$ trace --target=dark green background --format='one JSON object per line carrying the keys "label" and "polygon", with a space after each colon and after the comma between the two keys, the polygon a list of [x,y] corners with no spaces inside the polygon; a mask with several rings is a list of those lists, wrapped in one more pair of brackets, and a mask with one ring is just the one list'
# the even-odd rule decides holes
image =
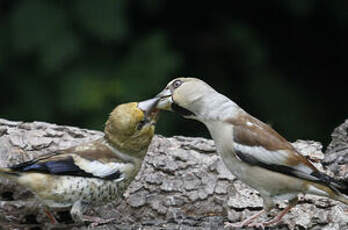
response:
{"label": "dark green background", "polygon": [[[219,91],[232,99],[253,115],[270,124],[288,139],[292,141],[298,138],[318,140],[328,144],[333,129],[348,118],[347,93],[347,51],[348,1],[298,0],[244,1],[213,1],[177,1],[155,0],[134,1],[118,0],[74,0],[69,1],[25,0],[1,0],[0,5],[0,52],[1,96],[0,117],[12,120],[37,120],[101,130],[109,112],[119,103],[146,99],[156,94],[175,76],[194,76],[203,79]],[[195,121],[189,121],[169,113],[162,113],[157,132],[164,135],[208,136],[206,129]]]}

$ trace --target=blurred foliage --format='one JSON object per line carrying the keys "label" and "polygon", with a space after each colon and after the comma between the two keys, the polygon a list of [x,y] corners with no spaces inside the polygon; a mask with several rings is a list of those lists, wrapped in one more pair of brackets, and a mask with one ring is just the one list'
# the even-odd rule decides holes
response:
{"label": "blurred foliage", "polygon": [[[118,103],[143,100],[156,94],[175,76],[196,76],[206,81],[216,89],[234,100],[253,115],[270,124],[291,141],[297,138],[318,140],[327,143],[332,129],[339,125],[348,115],[346,80],[348,8],[347,2],[336,0],[329,1],[319,0],[273,0],[265,2],[251,1],[236,2],[231,6],[208,2],[201,2],[146,0],[141,1],[111,0],[96,1],[92,0],[55,1],[33,0],[2,0],[0,4],[0,73],[2,77],[0,117],[15,120],[39,120],[102,130],[108,114]],[[168,135],[209,136],[206,130],[200,123],[186,120],[174,114],[164,112],[161,116],[157,133]]]}

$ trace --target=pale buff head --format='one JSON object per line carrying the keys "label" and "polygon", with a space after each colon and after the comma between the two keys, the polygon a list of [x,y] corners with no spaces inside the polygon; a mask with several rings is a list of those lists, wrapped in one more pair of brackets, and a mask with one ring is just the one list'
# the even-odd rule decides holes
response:
{"label": "pale buff head", "polygon": [[166,87],[162,92],[157,95],[160,99],[160,100],[157,106],[158,109],[173,111],[177,112],[183,116],[187,118],[191,118],[196,119],[196,115],[199,114],[204,107],[203,105],[205,101],[210,99],[210,95],[217,94],[215,90],[202,80],[195,78],[185,78],[181,77],[175,79],[168,83]]}

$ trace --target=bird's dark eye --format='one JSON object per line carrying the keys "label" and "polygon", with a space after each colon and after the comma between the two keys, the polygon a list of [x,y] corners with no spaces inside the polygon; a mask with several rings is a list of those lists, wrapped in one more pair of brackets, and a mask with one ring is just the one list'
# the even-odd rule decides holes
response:
{"label": "bird's dark eye", "polygon": [[174,89],[178,88],[182,83],[182,81],[180,80],[175,80],[172,85]]}
{"label": "bird's dark eye", "polygon": [[144,120],[140,121],[137,126],[137,130],[141,130],[145,124],[146,123],[145,118]]}

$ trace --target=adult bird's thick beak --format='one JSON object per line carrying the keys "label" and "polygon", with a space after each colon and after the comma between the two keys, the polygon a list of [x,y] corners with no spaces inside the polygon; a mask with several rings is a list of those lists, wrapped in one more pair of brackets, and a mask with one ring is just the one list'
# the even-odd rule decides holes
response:
{"label": "adult bird's thick beak", "polygon": [[154,98],[139,102],[137,106],[138,108],[144,112],[144,117],[146,120],[155,122],[157,119],[159,112],[159,111],[156,107],[160,99],[161,98],[154,97]]}
{"label": "adult bird's thick beak", "polygon": [[156,107],[157,109],[164,110],[172,111],[172,109],[171,105],[173,104],[172,93],[170,89],[166,88],[163,91],[158,94],[157,94],[155,98],[158,98],[159,100]]}

